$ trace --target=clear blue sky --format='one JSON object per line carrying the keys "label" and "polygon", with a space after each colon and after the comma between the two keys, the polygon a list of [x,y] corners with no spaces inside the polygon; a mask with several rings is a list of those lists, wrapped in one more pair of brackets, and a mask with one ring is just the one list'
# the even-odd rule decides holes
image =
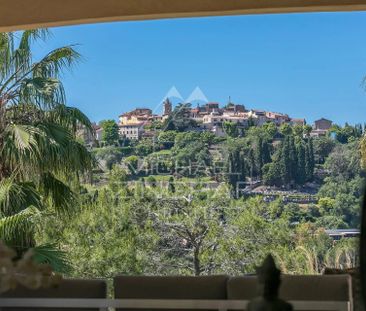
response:
{"label": "clear blue sky", "polygon": [[111,23],[53,28],[53,38],[45,45],[37,47],[37,54],[58,46],[68,44],[80,44],[77,48],[84,58],[72,74],[67,74],[64,78],[69,104],[80,108],[94,121],[110,118],[117,119],[119,114],[137,107],[149,107],[154,109],[172,86],[176,86],[183,97],[187,98],[195,87],[199,86],[210,101],[215,101],[225,104],[230,96],[234,102],[243,104],[248,107],[288,113],[291,117],[305,117],[309,124],[316,118],[325,117],[342,124],[347,121],[353,123],[366,121],[366,93],[360,84],[366,73],[366,13],[319,13],[309,14],[240,16]]}

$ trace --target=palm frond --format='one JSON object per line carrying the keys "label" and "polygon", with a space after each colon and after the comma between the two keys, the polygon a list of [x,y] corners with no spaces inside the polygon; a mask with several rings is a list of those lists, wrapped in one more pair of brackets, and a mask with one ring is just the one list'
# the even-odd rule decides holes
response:
{"label": "palm frond", "polygon": [[43,170],[51,171],[59,174],[68,175],[73,175],[77,172],[81,172],[90,168],[92,164],[92,156],[84,146],[75,141],[73,136],[68,128],[57,123],[45,122],[37,124],[37,128],[41,130],[47,137],[39,142],[39,144],[43,157]]}
{"label": "palm frond", "polygon": [[60,180],[56,178],[53,174],[49,172],[42,173],[41,182],[41,188],[46,198],[48,198],[58,214],[59,213],[69,214],[75,202],[76,198],[74,192],[64,183]]}
{"label": "palm frond", "polygon": [[59,249],[56,244],[42,244],[44,245],[39,245],[32,248],[33,252],[33,260],[38,263],[45,264],[49,264],[54,272],[63,273],[68,273],[72,270],[72,266],[70,262],[67,257],[67,253]]}
{"label": "palm frond", "polygon": [[51,77],[32,77],[28,78],[24,78],[19,85],[18,92],[18,101],[26,103],[33,103],[39,106],[39,107],[52,108],[64,102],[65,102],[65,95],[63,87],[59,80]]}
{"label": "palm frond", "polygon": [[94,156],[87,150],[85,146],[78,142],[74,140],[69,143],[69,144],[65,154],[65,162],[67,163],[69,171],[73,170],[78,172],[83,173],[90,171],[95,166],[97,162]]}
{"label": "palm frond", "polygon": [[23,31],[21,36],[19,45],[18,49],[25,49],[29,50],[33,41],[41,40],[45,41],[50,34],[49,30],[45,28],[40,28],[42,29],[32,29]]}
{"label": "palm frond", "polygon": [[16,249],[22,249],[27,248],[34,243],[33,239],[35,230],[34,220],[39,213],[38,209],[34,207],[30,207],[14,215],[0,218],[0,239],[4,241],[8,245]]}
{"label": "palm frond", "polygon": [[47,139],[44,141],[48,144],[55,144],[62,147],[65,147],[73,138],[69,130],[63,126],[59,124],[45,121],[47,122],[41,122],[37,124],[37,128],[43,133]]}
{"label": "palm frond", "polygon": [[88,117],[78,109],[74,107],[70,107],[65,105],[58,105],[57,107],[48,113],[50,121],[56,122],[65,126],[72,129],[74,133],[76,132],[78,125],[81,125],[91,132],[93,132],[92,124]]}
{"label": "palm frond", "polygon": [[13,55],[14,72],[16,72],[18,76],[28,71],[30,67],[32,62],[32,58],[31,45],[33,41],[38,40],[45,40],[49,33],[47,29],[33,29],[31,30],[26,30],[22,32],[17,49],[14,50]]}
{"label": "palm frond", "polygon": [[0,33],[0,85],[5,79],[5,78],[9,73],[11,69],[11,65],[10,67],[12,57],[12,53],[14,49],[14,37],[13,33]]}
{"label": "palm frond", "polygon": [[10,124],[5,130],[5,135],[10,135],[13,142],[16,147],[20,152],[24,152],[28,151],[33,153],[37,153],[39,152],[36,139],[35,134],[40,133],[36,127],[30,125],[26,125]]}
{"label": "palm frond", "polygon": [[6,178],[0,181],[0,215],[9,216],[18,213],[23,210],[31,206],[35,206],[39,209],[43,209],[40,196],[36,189],[34,184],[29,182],[15,182],[13,178]]}
{"label": "palm frond", "polygon": [[41,134],[39,130],[35,126],[27,125],[9,124],[4,131],[3,145],[0,151],[0,155],[2,158],[5,165],[12,171],[19,169],[21,174],[27,171],[33,171],[35,167],[38,167],[37,163],[42,163],[42,156],[40,152],[38,141]]}
{"label": "palm frond", "polygon": [[56,49],[47,54],[45,57],[38,62],[34,64],[33,75],[35,77],[50,77],[55,78],[59,77],[63,70],[68,69],[72,69],[77,62],[81,59],[81,55],[75,50],[73,46],[65,46]]}

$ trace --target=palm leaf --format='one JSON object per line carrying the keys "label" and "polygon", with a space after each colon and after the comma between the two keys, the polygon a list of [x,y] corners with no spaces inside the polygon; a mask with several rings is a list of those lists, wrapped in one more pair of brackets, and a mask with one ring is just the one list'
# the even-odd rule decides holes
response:
{"label": "palm leaf", "polygon": [[23,31],[21,37],[19,45],[19,49],[25,49],[30,50],[31,44],[34,41],[41,40],[45,41],[50,34],[49,30],[45,28],[41,28],[43,29],[35,29],[27,30]]}
{"label": "palm leaf", "polygon": [[3,160],[3,163],[12,171],[17,169],[22,173],[34,172],[34,168],[38,167],[37,163],[42,163],[42,155],[39,148],[39,138],[42,133],[35,126],[11,124],[5,128],[4,132],[3,145],[0,151],[0,155]]}
{"label": "palm leaf", "polygon": [[24,78],[21,82],[17,91],[19,98],[18,100],[21,102],[30,102],[35,104],[40,107],[44,107],[48,109],[58,105],[65,101],[65,95],[63,87],[59,80],[52,77],[44,77],[38,76],[36,77]]}
{"label": "palm leaf", "polygon": [[56,178],[53,174],[49,172],[42,173],[41,182],[41,188],[46,198],[48,198],[55,209],[57,213],[62,213],[69,214],[75,202],[76,198],[74,192],[64,183],[60,180]]}
{"label": "palm leaf", "polygon": [[44,245],[39,245],[32,248],[33,252],[33,258],[35,262],[45,264],[49,264],[54,272],[63,273],[69,273],[72,269],[71,262],[67,258],[67,254],[63,251],[58,248],[56,244],[42,244]]}
{"label": "palm leaf", "polygon": [[33,153],[38,153],[39,151],[37,145],[37,141],[35,135],[35,134],[39,133],[38,129],[36,127],[28,125],[24,125],[10,124],[5,130],[5,135],[11,135],[12,137],[11,138],[14,143],[15,147],[19,150],[23,152],[25,151],[29,151]]}
{"label": "palm leaf", "polygon": [[65,105],[59,105],[49,112],[49,117],[50,121],[56,122],[65,126],[72,129],[75,134],[78,125],[82,125],[91,132],[93,132],[92,124],[87,116],[78,109],[74,107],[69,107]]}
{"label": "palm leaf", "polygon": [[14,215],[0,218],[0,239],[12,247],[18,249],[22,249],[27,248],[34,243],[33,239],[35,230],[34,222],[37,215],[39,215],[39,211],[34,207],[30,207]]}
{"label": "palm leaf", "polygon": [[46,56],[37,63],[34,64],[33,77],[51,77],[56,78],[62,73],[64,69],[72,69],[76,63],[80,60],[81,56],[72,46],[66,46],[55,49],[46,55]]}
{"label": "palm leaf", "polygon": [[0,181],[0,215],[6,216],[10,216],[19,212],[31,206],[36,206],[39,210],[43,208],[39,194],[36,189],[33,183],[27,182],[16,183],[13,178],[6,178]]}
{"label": "palm leaf", "polygon": [[[51,144],[56,145],[59,147],[66,147],[73,138],[69,130],[63,126],[59,124],[45,121],[47,122],[42,122],[37,124],[37,128],[44,134],[46,138],[44,141],[47,145]],[[47,148],[47,146],[43,146],[43,149]]]}
{"label": "palm leaf", "polygon": [[14,65],[14,71],[17,77],[18,76],[29,71],[32,61],[31,45],[33,41],[40,40],[45,40],[49,33],[47,29],[33,29],[29,30],[23,31],[20,38],[18,47],[13,52],[13,56],[12,60]]}
{"label": "palm leaf", "polygon": [[12,52],[14,48],[14,37],[12,33],[0,33],[0,85],[1,83],[10,72],[11,68],[10,63],[11,65]]}

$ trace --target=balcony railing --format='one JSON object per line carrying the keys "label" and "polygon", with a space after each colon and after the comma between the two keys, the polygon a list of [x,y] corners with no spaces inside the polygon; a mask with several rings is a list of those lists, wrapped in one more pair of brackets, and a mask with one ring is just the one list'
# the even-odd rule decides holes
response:
{"label": "balcony railing", "polygon": [[[2,298],[0,301],[0,308],[4,307],[29,308],[71,308],[75,309],[82,308],[93,308],[105,311],[109,308],[134,309],[159,309],[204,310],[217,310],[221,311],[230,310],[246,310],[249,301],[243,300],[183,300],[139,299],[85,299],[31,298]],[[351,302],[327,301],[290,301],[295,310],[304,311],[320,310],[329,311],[351,311]]]}

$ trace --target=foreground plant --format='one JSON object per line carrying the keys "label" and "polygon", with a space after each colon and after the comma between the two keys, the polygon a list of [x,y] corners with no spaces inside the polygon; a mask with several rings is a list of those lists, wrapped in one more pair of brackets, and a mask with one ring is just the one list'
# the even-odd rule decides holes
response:
{"label": "foreground plant", "polygon": [[0,241],[0,293],[2,293],[15,288],[20,285],[30,289],[37,289],[43,287],[48,287],[56,285],[60,282],[61,276],[52,272],[51,266],[46,264],[37,264],[33,259],[34,253],[30,248],[19,260],[14,260],[16,256],[16,252],[12,249],[8,247]]}
{"label": "foreground plant", "polygon": [[[40,60],[34,61],[31,46],[36,40],[45,40],[49,34],[46,30],[31,30],[20,33],[0,33],[0,238],[17,251],[18,255],[30,248],[36,246],[35,235],[47,207],[49,213],[69,214],[73,208],[76,197],[70,185],[93,166],[93,158],[85,147],[76,140],[76,130],[81,126],[88,130],[92,130],[91,124],[87,117],[78,109],[66,106],[65,93],[60,77],[64,69],[71,69],[81,57],[72,46],[61,47],[50,52]],[[42,248],[43,262],[50,262],[55,258],[52,246]]]}

